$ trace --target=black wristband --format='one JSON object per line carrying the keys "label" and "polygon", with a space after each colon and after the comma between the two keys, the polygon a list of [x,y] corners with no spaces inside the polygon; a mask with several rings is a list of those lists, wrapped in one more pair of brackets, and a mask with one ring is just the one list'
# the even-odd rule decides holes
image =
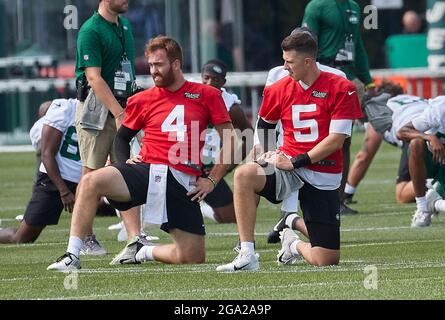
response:
{"label": "black wristband", "polygon": [[309,153],[304,153],[290,159],[293,165],[294,169],[304,167],[311,164],[312,162],[308,154]]}

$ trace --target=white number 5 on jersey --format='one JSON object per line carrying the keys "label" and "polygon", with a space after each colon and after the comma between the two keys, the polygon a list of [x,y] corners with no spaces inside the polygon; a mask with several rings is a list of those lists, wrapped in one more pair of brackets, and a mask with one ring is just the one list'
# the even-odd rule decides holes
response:
{"label": "white number 5 on jersey", "polygon": [[176,132],[177,136],[177,141],[183,142],[185,139],[185,134],[187,130],[187,126],[184,123],[185,116],[184,115],[184,105],[177,105],[167,117],[163,123],[161,127],[162,132]]}
{"label": "white number 5 on jersey", "polygon": [[315,119],[303,120],[300,119],[300,114],[307,112],[315,112],[317,107],[316,108],[316,104],[312,104],[308,105],[292,105],[292,113],[293,125],[295,129],[302,129],[309,128],[311,132],[304,134],[297,130],[294,134],[295,140],[298,142],[313,142],[317,140],[319,136],[318,124]]}

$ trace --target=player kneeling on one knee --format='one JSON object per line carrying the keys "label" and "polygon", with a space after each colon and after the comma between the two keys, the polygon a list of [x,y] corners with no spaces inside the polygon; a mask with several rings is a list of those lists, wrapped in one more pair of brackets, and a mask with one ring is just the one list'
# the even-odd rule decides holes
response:
{"label": "player kneeling on one knee", "polygon": [[[205,233],[203,221],[198,201],[203,200],[215,187],[232,163],[223,164],[223,159],[233,159],[235,139],[233,127],[219,90],[210,86],[186,81],[182,72],[182,49],[176,41],[168,37],[160,36],[150,40],[146,47],[146,55],[155,86],[133,96],[128,100],[123,123],[117,134],[114,144],[118,163],[89,174],[82,179],[74,209],[67,252],[47,269],[60,271],[80,268],[79,249],[85,232],[92,223],[98,198],[104,195],[117,210],[127,210],[133,207],[145,204],[150,215],[148,223],[161,224],[161,229],[169,233],[174,242],[170,244],[156,246],[137,240],[131,242],[130,256],[122,257],[120,264],[129,261],[136,263],[151,260],[174,264],[187,263],[202,263],[205,259],[204,237]],[[201,150],[205,141],[194,141],[193,137],[200,137],[211,122],[222,139],[224,129],[228,142],[224,140],[219,163],[214,166],[207,178],[201,178]],[[141,151],[137,161],[128,160],[130,153],[130,140],[141,130],[145,131]]]}
{"label": "player kneeling on one knee", "polygon": [[269,134],[267,130],[273,130],[279,120],[282,124],[284,133],[284,144],[277,150],[269,151],[260,156],[257,162],[246,164],[236,170],[234,182],[234,204],[241,245],[241,249],[237,257],[231,262],[218,267],[217,271],[229,272],[259,269],[259,258],[254,249],[254,231],[256,216],[256,206],[261,195],[273,203],[279,203],[298,189],[304,224],[296,223],[309,237],[310,243],[302,242],[295,232],[287,228],[281,233],[282,246],[277,255],[277,260],[280,265],[292,264],[301,256],[311,265],[321,266],[338,264],[340,256],[340,202],[338,192],[342,176],[342,147],[345,139],[351,135],[353,120],[362,117],[355,85],[339,76],[319,70],[316,60],[318,50],[316,40],[310,32],[296,32],[285,38],[282,43],[284,68],[289,72],[289,76],[265,88],[257,126],[258,137],[263,137],[264,150],[268,151],[268,144],[264,143],[273,132]]}

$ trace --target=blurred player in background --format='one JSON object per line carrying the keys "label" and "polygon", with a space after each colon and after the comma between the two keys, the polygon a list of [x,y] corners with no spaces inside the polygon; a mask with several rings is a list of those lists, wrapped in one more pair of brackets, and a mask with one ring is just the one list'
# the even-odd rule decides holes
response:
{"label": "blurred player in background", "polygon": [[[307,26],[318,36],[319,46],[318,61],[323,64],[339,69],[346,73],[348,79],[356,83],[359,94],[359,99],[362,100],[363,85],[367,96],[375,96],[375,85],[371,77],[369,69],[368,58],[361,35],[361,11],[359,5],[354,0],[311,0],[306,7],[303,20],[303,26]],[[344,201],[344,192],[349,170],[350,162],[350,151],[351,139],[348,137],[343,145],[343,158],[344,164],[342,181],[339,191],[342,201],[340,210],[342,214],[357,214],[357,211],[347,206]],[[374,136],[372,132],[367,132],[366,137],[366,141],[370,143],[372,148],[373,138],[378,140],[378,136]]]}
{"label": "blurred player in background", "polygon": [[[241,102],[236,94],[227,92],[225,88],[227,68],[225,64],[219,60],[210,60],[203,65],[201,75],[203,83],[214,87],[220,90],[222,97],[235,129],[239,129],[243,133],[247,133],[247,130],[253,130],[244,113],[241,107]],[[201,202],[201,210],[204,216],[219,223],[236,223],[235,213],[233,205],[233,195],[231,189],[223,178],[218,184],[213,192],[208,195],[205,201]],[[204,176],[208,175],[217,160],[220,151],[221,141],[218,134],[211,124],[207,132],[203,149],[203,172]],[[246,141],[243,140],[242,148],[243,152],[243,160],[246,156]]]}
{"label": "blurred player in background", "polygon": [[427,190],[426,183],[426,178],[432,178],[441,185],[442,190],[445,183],[445,96],[440,96],[428,101],[428,106],[423,112],[401,128],[397,133],[397,137],[402,140],[409,142],[409,171],[413,184],[417,208],[413,216],[411,227],[428,227],[431,223],[431,216],[436,213],[445,211],[444,202],[435,190]]}
{"label": "blurred player in background", "polygon": [[57,225],[63,209],[71,213],[74,205],[76,188],[81,176],[81,164],[77,141],[77,137],[74,125],[77,99],[59,99],[42,104],[42,109],[48,109],[43,117],[36,122],[30,132],[32,144],[41,157],[37,179],[34,185],[32,195],[25,212],[23,220],[18,229],[10,228],[0,230],[0,243],[27,243],[35,241],[47,225]]}

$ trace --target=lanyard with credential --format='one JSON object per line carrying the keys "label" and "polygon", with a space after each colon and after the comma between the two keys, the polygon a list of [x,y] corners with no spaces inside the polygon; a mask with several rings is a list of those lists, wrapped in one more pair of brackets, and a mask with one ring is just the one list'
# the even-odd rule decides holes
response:
{"label": "lanyard with credential", "polygon": [[[352,37],[353,32],[352,25],[350,18],[346,17],[341,8],[340,5],[337,0],[335,0],[336,5],[340,15],[342,23],[344,33],[346,37]],[[349,0],[347,0],[348,8],[349,12],[352,12],[352,9]]]}
{"label": "lanyard with credential", "polygon": [[[349,0],[346,0],[349,9],[347,11],[348,16],[345,17],[337,0],[336,0],[336,4],[341,17],[342,23],[344,29],[345,41],[343,48],[340,48],[335,59],[339,64],[340,60],[343,63],[350,63],[354,61],[355,57],[355,47],[353,37],[353,19],[355,18]],[[346,22],[345,20],[346,17]]]}
{"label": "lanyard with credential", "polygon": [[125,34],[124,30],[123,25],[119,18],[117,27],[119,30],[117,31],[113,24],[112,27],[113,32],[118,36],[118,37],[121,43],[123,52],[122,57],[126,58],[127,56],[127,54],[125,44]]}

